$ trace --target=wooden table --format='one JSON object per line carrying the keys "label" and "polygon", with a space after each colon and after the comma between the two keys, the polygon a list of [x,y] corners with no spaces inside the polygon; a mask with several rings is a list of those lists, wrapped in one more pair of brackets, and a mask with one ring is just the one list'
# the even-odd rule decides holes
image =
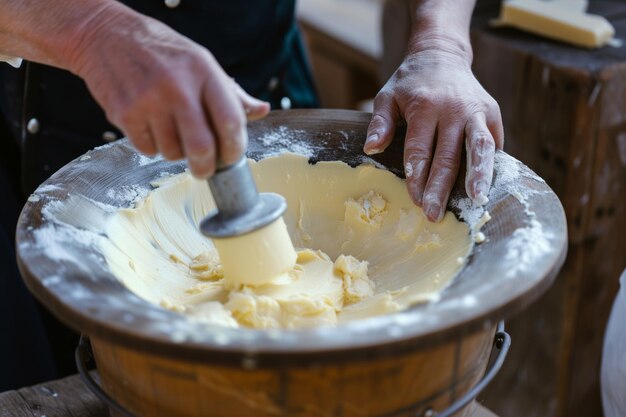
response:
{"label": "wooden table", "polygon": [[[474,71],[479,80],[500,104],[506,137],[505,150],[525,163],[546,180],[562,201],[568,220],[569,241],[568,258],[553,287],[541,300],[514,320],[507,320],[507,328],[514,342],[504,367],[484,395],[485,403],[500,414],[512,417],[582,417],[601,415],[599,375],[603,337],[610,309],[618,287],[618,279],[626,264],[626,88],[626,45],[618,48],[608,47],[590,51],[551,41],[509,28],[494,29],[488,26],[489,19],[497,16],[499,5],[493,1],[481,1],[473,22]],[[626,1],[595,0],[588,3],[590,11],[605,16],[615,26],[617,38],[626,40]]]}
{"label": "wooden table", "polygon": [[[16,390],[0,393],[0,417],[109,417],[107,407],[90,392],[82,382],[77,374],[66,378]],[[498,417],[479,404],[475,404],[474,413],[470,417]]]}

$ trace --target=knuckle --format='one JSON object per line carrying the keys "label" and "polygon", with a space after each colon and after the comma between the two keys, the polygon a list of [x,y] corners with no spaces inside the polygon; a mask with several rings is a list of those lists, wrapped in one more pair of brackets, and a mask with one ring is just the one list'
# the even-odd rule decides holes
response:
{"label": "knuckle", "polygon": [[238,113],[236,114],[230,114],[225,116],[222,120],[222,129],[225,134],[230,138],[237,136],[241,131],[245,124],[245,117]]}
{"label": "knuckle", "polygon": [[165,159],[170,160],[174,160],[182,157],[180,147],[176,144],[167,141],[167,142],[160,144],[160,150]]}
{"label": "knuckle", "polygon": [[384,107],[388,106],[389,101],[391,97],[391,93],[388,89],[384,88],[377,93],[377,94],[374,99],[373,103],[375,108]]}
{"label": "knuckle", "polygon": [[181,136],[181,141],[186,154],[191,157],[199,155],[207,158],[213,156],[215,152],[215,147],[213,137],[208,133],[203,135],[195,131],[186,131]]}
{"label": "knuckle", "polygon": [[501,113],[500,112],[500,108],[499,104],[493,97],[489,96],[489,100],[487,102],[487,108],[491,111],[497,114]]}
{"label": "knuckle", "polygon": [[459,163],[459,156],[456,152],[452,152],[447,150],[446,151],[442,151],[436,156],[435,161],[436,166],[440,169],[448,171],[452,171],[456,169]]}
{"label": "knuckle", "polygon": [[405,153],[409,154],[409,158],[413,160],[420,159],[424,159],[428,160],[432,159],[430,145],[419,140],[409,140],[405,145]]}
{"label": "knuckle", "polygon": [[478,132],[474,132],[471,137],[471,146],[479,150],[489,149],[487,148],[493,147],[494,142],[489,132],[480,131]]}
{"label": "knuckle", "polygon": [[389,121],[386,116],[381,113],[378,113],[378,112],[373,115],[371,119],[368,127],[368,131],[376,130],[381,128],[385,126]]}

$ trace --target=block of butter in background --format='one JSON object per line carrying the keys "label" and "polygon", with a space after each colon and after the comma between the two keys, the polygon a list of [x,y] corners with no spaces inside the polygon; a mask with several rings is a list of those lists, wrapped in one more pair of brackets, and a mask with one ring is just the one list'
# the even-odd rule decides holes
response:
{"label": "block of butter in background", "polygon": [[550,4],[557,5],[560,7],[564,7],[578,11],[583,12],[583,13],[587,10],[588,4],[588,0],[542,0]]}
{"label": "block of butter in background", "polygon": [[586,7],[585,1],[568,0],[543,1],[539,0],[509,0],[502,3],[500,18],[493,23],[497,25],[510,26],[538,35],[583,47],[594,48],[603,46],[613,39],[615,32],[614,28],[604,17],[583,12]]}

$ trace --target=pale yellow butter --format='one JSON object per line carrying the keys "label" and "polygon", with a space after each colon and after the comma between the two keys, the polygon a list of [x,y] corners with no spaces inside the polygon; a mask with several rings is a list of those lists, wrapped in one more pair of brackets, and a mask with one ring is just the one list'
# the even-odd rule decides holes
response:
{"label": "pale yellow butter", "polygon": [[[188,172],[155,181],[156,189],[133,209],[121,209],[111,217],[106,230],[110,240],[102,249],[111,270],[130,290],[147,300],[200,321],[230,327],[275,328],[294,328],[331,325],[397,311],[415,304],[435,300],[462,267],[473,245],[469,227],[448,211],[442,222],[435,224],[427,221],[421,209],[413,204],[407,192],[405,182],[388,171],[365,165],[354,168],[339,162],[319,162],[312,166],[305,157],[288,154],[250,163],[259,191],[279,193],[287,199],[288,207],[283,219],[271,225],[251,243],[236,238],[218,252],[220,242],[208,239],[199,232],[198,223],[216,207],[205,181],[194,180]],[[258,244],[266,245],[264,254],[260,258],[241,255],[258,249]]]}
{"label": "pale yellow butter", "polygon": [[614,37],[615,29],[604,17],[586,13],[579,7],[567,7],[567,2],[549,2],[538,0],[510,0],[503,2],[500,19],[496,23],[500,25],[512,26],[525,31],[575,45],[590,48],[597,48],[605,45]]}

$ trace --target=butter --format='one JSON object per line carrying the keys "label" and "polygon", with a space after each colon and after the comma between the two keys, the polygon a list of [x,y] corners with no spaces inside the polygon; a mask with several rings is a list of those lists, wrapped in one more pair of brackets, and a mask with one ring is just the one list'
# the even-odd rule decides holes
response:
{"label": "butter", "polygon": [[[296,263],[297,255],[293,246],[283,219],[279,218],[269,225],[247,234],[228,238],[213,239],[220,258],[226,285],[233,287],[240,285],[262,285],[268,283],[291,270]],[[247,254],[246,259],[242,258],[241,254]]]}
{"label": "butter", "polygon": [[[284,216],[258,235],[219,240],[208,239],[200,233],[197,223],[216,207],[205,181],[196,181],[188,172],[154,181],[155,189],[134,208],[117,210],[107,225],[106,233],[110,240],[102,249],[112,273],[133,292],[146,300],[199,321],[229,327],[246,327],[262,329],[326,326],[398,311],[414,304],[435,300],[462,267],[474,243],[468,226],[448,211],[442,222],[434,224],[427,221],[421,209],[413,204],[407,192],[405,181],[388,171],[365,165],[354,168],[339,162],[320,162],[312,166],[306,157],[287,154],[250,163],[260,192],[272,191],[283,195],[289,204]],[[246,259],[241,258],[242,248],[248,245],[264,247],[247,247],[246,252],[257,250],[260,255]]]}
{"label": "butter", "polygon": [[606,45],[614,37],[615,29],[604,17],[586,13],[581,9],[585,8],[577,3],[572,5],[564,0],[550,2],[538,0],[510,0],[503,2],[500,19],[494,23],[498,25],[512,26],[525,31],[552,39],[587,48],[596,48]]}

